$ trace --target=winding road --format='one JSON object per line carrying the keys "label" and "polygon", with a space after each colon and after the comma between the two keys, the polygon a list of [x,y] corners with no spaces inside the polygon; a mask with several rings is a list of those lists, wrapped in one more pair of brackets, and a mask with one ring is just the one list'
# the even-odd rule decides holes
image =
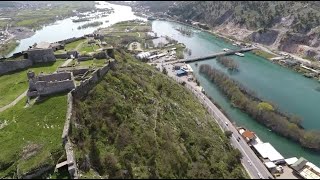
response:
{"label": "winding road", "polygon": [[[201,92],[197,87],[196,83],[191,81],[187,81],[187,77],[177,77],[172,69],[173,69],[173,65],[170,63],[164,63],[162,58],[159,63],[156,63],[161,72],[164,66],[167,70],[168,74],[167,75],[179,83],[186,82],[185,87],[187,87],[199,100],[207,109],[209,113],[213,116],[222,131],[232,131],[232,136],[230,139],[231,145],[236,148],[241,152],[242,156],[241,162],[244,167],[252,179],[274,179],[270,172],[267,169],[257,156],[241,136],[235,127],[229,119],[212,103],[210,99]],[[237,141],[237,139],[239,136],[241,140]]]}

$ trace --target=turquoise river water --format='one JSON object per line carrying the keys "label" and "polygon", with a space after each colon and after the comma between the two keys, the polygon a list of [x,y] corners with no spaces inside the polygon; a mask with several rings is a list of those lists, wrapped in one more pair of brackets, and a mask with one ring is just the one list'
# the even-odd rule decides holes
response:
{"label": "turquoise river water", "polygon": [[[288,140],[270,131],[265,127],[254,120],[236,108],[231,107],[230,103],[218,90],[214,84],[204,77],[200,75],[198,69],[201,64],[209,64],[221,70],[254,92],[262,99],[273,103],[277,105],[279,109],[289,114],[293,114],[297,115],[303,119],[302,125],[306,129],[311,129],[320,130],[320,92],[315,90],[320,84],[315,80],[309,79],[289,69],[282,67],[252,53],[244,53],[246,57],[231,56],[239,65],[240,72],[235,74],[230,74],[213,59],[198,62],[198,67],[193,63],[190,64],[194,71],[195,76],[199,79],[201,85],[209,96],[211,96],[214,100],[238,126],[243,126],[255,132],[263,142],[269,142],[286,158],[295,157],[300,158],[301,156],[320,167],[320,154],[303,148],[298,144]],[[192,53],[191,57],[201,56],[212,53],[221,52],[223,48],[236,49],[238,48],[220,38],[206,32],[204,32],[174,22],[160,21],[153,21],[152,25],[153,31],[160,35],[166,35],[173,38],[186,45],[187,48],[191,49]],[[195,34],[190,37],[184,36],[175,29],[181,27],[191,28]]]}

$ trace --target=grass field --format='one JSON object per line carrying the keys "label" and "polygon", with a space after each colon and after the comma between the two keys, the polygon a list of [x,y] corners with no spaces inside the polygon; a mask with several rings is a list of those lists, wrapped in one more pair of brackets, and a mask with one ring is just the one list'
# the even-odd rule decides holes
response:
{"label": "grass field", "polygon": [[91,44],[84,43],[80,46],[82,47],[78,50],[82,53],[88,53],[93,52],[100,48],[98,45],[94,44],[91,45]]}
{"label": "grass field", "polygon": [[92,66],[99,67],[104,65],[106,60],[104,59],[100,60],[94,59],[92,60],[84,61],[80,61],[80,65],[79,66],[83,67],[87,67]]}
{"label": "grass field", "polygon": [[85,39],[82,39],[75,41],[71,43],[69,43],[65,45],[65,49],[68,51],[73,50],[81,43],[83,43],[87,40]]}
{"label": "grass field", "polygon": [[0,107],[2,107],[8,104],[18,97],[22,93],[27,90],[28,86],[27,74],[28,70],[32,70],[38,75],[41,71],[45,73],[50,73],[55,71],[64,61],[59,60],[53,63],[48,63],[38,64],[26,70],[20,71],[14,73],[1,76],[0,77]]}
{"label": "grass field", "polygon": [[42,165],[47,165],[54,166],[58,158],[63,155],[63,149],[61,143],[61,135],[65,120],[67,105],[66,94],[61,94],[52,97],[40,103],[32,105],[33,106],[24,109],[26,97],[13,107],[1,113],[0,114],[0,122],[2,123],[6,122],[8,124],[0,130],[0,136],[1,151],[0,155],[0,178],[9,176],[12,177],[18,171],[19,174],[23,174]]}

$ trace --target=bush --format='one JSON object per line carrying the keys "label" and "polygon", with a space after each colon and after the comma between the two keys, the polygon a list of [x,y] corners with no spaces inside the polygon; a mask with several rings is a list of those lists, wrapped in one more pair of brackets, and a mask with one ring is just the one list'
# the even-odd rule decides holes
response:
{"label": "bush", "polygon": [[224,132],[226,137],[228,138],[232,138],[231,137],[233,133],[232,131],[226,131]]}

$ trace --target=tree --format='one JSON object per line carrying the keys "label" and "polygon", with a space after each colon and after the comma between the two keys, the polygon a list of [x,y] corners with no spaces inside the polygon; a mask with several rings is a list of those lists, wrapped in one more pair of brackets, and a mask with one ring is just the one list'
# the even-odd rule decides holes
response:
{"label": "tree", "polygon": [[229,138],[232,136],[233,132],[232,131],[228,131],[228,130],[224,132],[226,137]]}
{"label": "tree", "polygon": [[261,102],[258,104],[258,108],[261,112],[262,110],[269,111],[274,111],[274,109],[272,105],[266,102]]}
{"label": "tree", "polygon": [[163,68],[162,73],[166,75],[168,74],[167,70],[165,69],[167,68]]}

